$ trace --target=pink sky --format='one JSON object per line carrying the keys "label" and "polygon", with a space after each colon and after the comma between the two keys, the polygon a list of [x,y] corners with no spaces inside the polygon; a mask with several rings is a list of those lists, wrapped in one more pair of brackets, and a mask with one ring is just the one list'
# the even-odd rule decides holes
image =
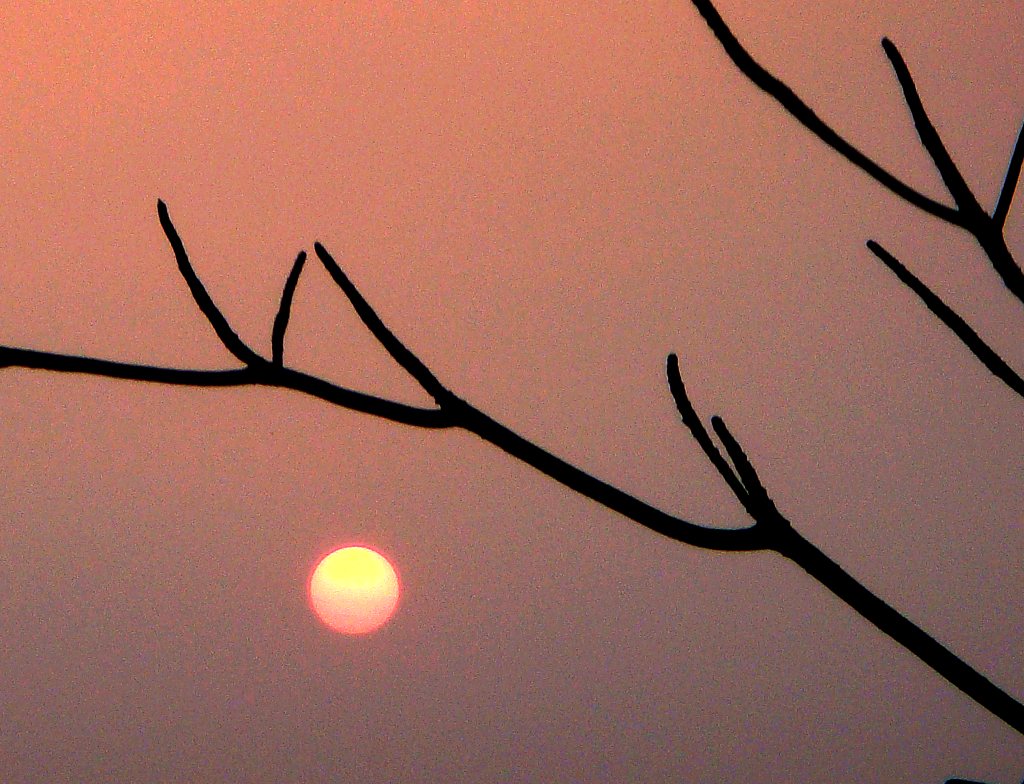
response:
{"label": "pink sky", "polygon": [[[0,344],[184,367],[236,367],[192,302],[156,219],[156,198],[165,199],[200,276],[242,337],[267,352],[280,290],[296,252],[323,241],[394,331],[460,396],[564,458],[672,513],[707,524],[742,526],[746,518],[679,423],[664,380],[664,356],[676,351],[698,410],[722,415],[749,450],[780,507],[803,533],[869,586],[1014,695],[1024,696],[1023,450],[1021,400],[990,377],[863,247],[877,238],[940,291],[1020,370],[1023,316],[969,239],[904,205],[826,149],[737,73],[689,2],[666,3],[343,3],[38,4],[5,11],[1,27]],[[273,389],[190,390],[5,369],[0,376],[0,587],[0,765],[12,782],[210,782],[942,781],[955,775],[997,783],[1021,780],[1022,740],[778,556],[709,554],[662,538],[577,496],[465,433],[416,431]],[[945,141],[987,207],[994,201],[1024,106],[1020,3],[856,2],[748,4],[723,0],[719,8],[748,46],[849,138],[935,198],[947,198],[919,143],[878,40],[886,34],[901,47]],[[374,345],[318,264],[300,281],[285,355],[289,364],[351,387],[424,405],[429,401]],[[353,640],[325,632],[305,606],[307,572],[331,546],[369,542],[396,560],[405,591],[398,616],[378,634]],[[1010,248],[1024,249],[1020,203],[1007,224]]]}

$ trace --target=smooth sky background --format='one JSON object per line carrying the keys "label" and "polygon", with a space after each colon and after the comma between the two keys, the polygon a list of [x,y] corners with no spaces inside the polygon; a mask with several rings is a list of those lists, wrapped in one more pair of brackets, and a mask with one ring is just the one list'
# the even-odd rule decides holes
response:
{"label": "smooth sky background", "polygon": [[[679,423],[663,377],[665,354],[678,352],[697,409],[723,415],[747,448],[784,514],[844,567],[1014,695],[1024,698],[1024,458],[1022,401],[993,379],[863,247],[878,239],[954,304],[1020,371],[1024,317],[969,239],[906,206],[829,151],[738,74],[690,3],[9,3],[0,21],[0,343],[183,367],[235,367],[192,302],[157,222],[155,200],[163,197],[208,289],[244,339],[266,351],[281,286],[297,251],[322,240],[398,335],[456,392],[526,437],[648,501],[696,522],[735,527],[747,520]],[[781,556],[709,554],[662,538],[571,493],[466,433],[418,431],[268,389],[194,390],[4,369],[0,382],[0,768],[8,782],[624,782],[734,781],[937,782],[954,775],[1016,783],[1024,770],[1023,739],[890,642]],[[947,198],[918,141],[878,40],[887,34],[901,47],[941,133],[984,204],[992,207],[1024,107],[1022,2],[721,2],[721,11],[749,47],[848,137],[929,195]],[[365,391],[428,403],[369,339],[321,268],[312,263],[300,283],[285,353],[289,364]],[[405,589],[397,617],[376,636],[346,639],[323,630],[306,606],[309,569],[331,547],[370,543],[395,560]],[[1024,256],[1024,204],[1010,212],[1009,245]]]}

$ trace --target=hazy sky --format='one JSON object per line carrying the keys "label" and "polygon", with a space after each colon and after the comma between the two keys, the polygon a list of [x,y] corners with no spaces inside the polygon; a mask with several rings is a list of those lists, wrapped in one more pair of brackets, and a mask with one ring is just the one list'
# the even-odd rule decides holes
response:
{"label": "hazy sky", "polygon": [[[539,444],[666,510],[704,524],[745,525],[745,516],[679,423],[663,377],[665,354],[677,351],[697,409],[725,416],[793,524],[851,572],[1014,695],[1024,696],[1024,454],[1022,401],[991,377],[863,247],[877,238],[944,295],[1021,370],[1024,318],[970,239],[909,208],[832,154],[736,72],[690,3],[267,3],[8,3],[1,20],[0,343],[185,367],[236,366],[193,304],[155,217],[163,197],[207,287],[245,340],[267,351],[279,292],[297,251],[323,241],[397,334],[458,394]],[[951,776],[1017,783],[1024,772],[1023,741],[777,554],[710,554],[664,539],[573,494],[466,433],[415,431],[273,389],[192,390],[6,369],[0,375],[0,776],[10,782],[255,782],[940,782]],[[754,52],[849,137],[924,191],[948,199],[920,146],[878,41],[887,34],[901,47],[942,135],[986,206],[992,206],[1024,106],[1024,3],[998,3],[721,1],[721,11]],[[426,398],[369,339],[323,270],[313,263],[299,284],[285,356],[291,365],[360,389],[426,405]],[[344,543],[372,544],[396,561],[405,591],[395,620],[374,636],[350,639],[324,631],[306,606],[305,579],[321,554]],[[1024,256],[1024,205],[1014,205],[1006,236]]]}

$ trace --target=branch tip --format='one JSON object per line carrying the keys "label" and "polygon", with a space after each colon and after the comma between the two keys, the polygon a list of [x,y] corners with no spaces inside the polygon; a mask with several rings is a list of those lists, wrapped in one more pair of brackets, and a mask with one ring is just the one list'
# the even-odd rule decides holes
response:
{"label": "branch tip", "polygon": [[306,253],[303,249],[297,256],[286,280],[283,290],[279,308],[274,321],[272,333],[272,361],[275,366],[283,366],[283,357],[284,339],[290,317],[291,308],[297,284],[307,257]]}
{"label": "branch tip", "polygon": [[969,324],[899,260],[876,241],[868,239],[866,246],[896,277],[920,299],[925,305],[975,356],[990,372],[1016,393],[1024,398],[1024,379],[1007,364],[1005,360],[982,339]]}
{"label": "branch tip", "polygon": [[[691,0],[710,28],[726,53],[740,71],[756,86],[768,94],[790,115],[824,143],[894,194],[925,212],[954,225],[962,225],[962,220],[956,209],[928,197],[894,175],[848,141],[820,117],[785,83],[761,65],[736,37],[710,0]],[[889,39],[882,39],[884,47]]]}
{"label": "branch tip", "polygon": [[425,364],[408,349],[390,330],[344,272],[332,256],[320,242],[314,242],[314,251],[329,274],[349,301],[359,318],[390,356],[441,406],[455,402],[456,398],[434,375]]}
{"label": "branch tip", "polygon": [[264,363],[263,359],[244,343],[231,327],[228,321],[218,309],[192,266],[183,243],[170,217],[165,203],[158,198],[157,207],[160,224],[175,255],[179,271],[186,283],[198,307],[210,323],[222,343],[234,356],[247,365]]}
{"label": "branch tip", "polygon": [[994,212],[992,218],[995,225],[1001,230],[1005,225],[1024,162],[1024,123],[1022,123],[1017,135]]}
{"label": "branch tip", "polygon": [[927,151],[957,207],[954,211],[956,218],[955,224],[966,227],[964,212],[968,218],[976,218],[984,212],[944,144],[937,130],[928,115],[910,70],[896,45],[887,37],[882,39],[882,46],[900,86],[922,145]]}

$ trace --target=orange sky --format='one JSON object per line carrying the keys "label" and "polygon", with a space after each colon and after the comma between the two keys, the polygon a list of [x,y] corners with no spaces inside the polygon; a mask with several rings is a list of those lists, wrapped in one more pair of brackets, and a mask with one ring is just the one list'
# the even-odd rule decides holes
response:
{"label": "orange sky", "polygon": [[[40,3],[2,13],[0,212],[0,344],[186,367],[236,366],[191,301],[156,219],[156,198],[165,199],[200,276],[242,337],[267,351],[280,289],[297,251],[323,241],[391,327],[460,396],[559,455],[673,513],[707,524],[744,525],[744,515],[678,422],[663,376],[665,354],[677,351],[697,409],[725,416],[793,524],[864,582],[1016,696],[1024,695],[1022,405],[976,363],[864,249],[865,239],[880,240],[944,295],[1020,369],[1022,316],[971,241],[893,198],[822,146],[737,73],[689,3],[679,3],[449,3],[411,10],[400,3]],[[0,763],[13,782],[862,781],[1020,780],[1024,743],[777,555],[711,555],[661,538],[574,495],[465,433],[415,431],[272,389],[187,390],[6,369],[0,376],[0,506]],[[986,206],[994,201],[1024,105],[1020,3],[856,3],[723,3],[720,10],[756,54],[856,143],[932,196],[946,198],[917,140],[878,40],[888,34],[902,49],[942,135]],[[291,365],[353,387],[422,404],[425,396],[380,353],[317,264],[300,281],[285,355]],[[378,545],[396,560],[405,591],[397,618],[375,636],[342,639],[323,630],[307,609],[303,583],[319,554],[352,540]],[[1024,211],[1016,204],[1007,229],[1010,247],[1024,254]]]}

